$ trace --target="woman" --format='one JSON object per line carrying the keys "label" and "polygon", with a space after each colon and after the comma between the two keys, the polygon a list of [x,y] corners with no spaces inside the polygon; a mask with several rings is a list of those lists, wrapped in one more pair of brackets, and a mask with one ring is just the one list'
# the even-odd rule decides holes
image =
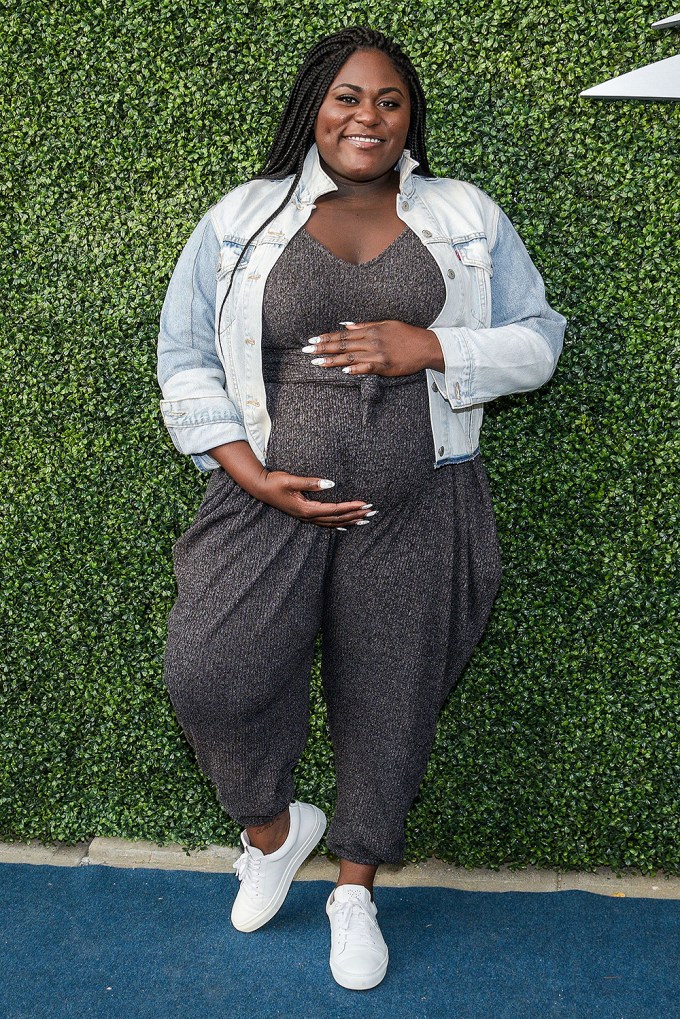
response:
{"label": "woman", "polygon": [[164,306],[158,348],[163,417],[177,448],[212,473],[198,516],[173,549],[179,595],[170,615],[165,678],[178,719],[226,811],[244,827],[232,921],[240,931],[257,930],[280,909],[298,867],[323,837],[327,819],[316,806],[294,801],[292,771],[307,743],[309,671],[318,631],[322,632],[322,675],[336,767],[337,805],[326,842],[341,863],[338,881],[325,906],[331,925],[331,971],[341,986],[361,990],[377,985],[386,973],[388,951],[377,923],[372,884],[379,864],[403,859],[405,818],[424,775],[440,710],[484,630],[499,583],[498,545],[487,480],[477,447],[483,404],[499,395],[536,388],[552,376],[561,348],[565,320],[546,304],[542,281],[511,224],[490,198],[468,183],[431,177],[424,144],[425,100],[412,63],[394,43],[375,31],[353,27],[317,42],[302,63],[262,173],[218,202],[196,228],[175,269]]}

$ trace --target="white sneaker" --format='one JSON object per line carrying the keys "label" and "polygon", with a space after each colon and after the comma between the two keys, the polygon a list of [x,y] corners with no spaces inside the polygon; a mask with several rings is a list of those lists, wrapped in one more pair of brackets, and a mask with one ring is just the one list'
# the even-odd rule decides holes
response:
{"label": "white sneaker", "polygon": [[244,851],[233,865],[240,882],[240,887],[231,911],[231,921],[238,930],[249,933],[262,926],[274,916],[284,901],[297,870],[321,839],[326,829],[326,818],[324,812],[311,804],[294,801],[289,804],[290,818],[290,828],[285,842],[274,853],[266,854],[252,845],[245,830],[240,834]]}
{"label": "white sneaker", "polygon": [[330,919],[331,935],[330,967],[334,979],[343,987],[360,990],[372,988],[381,982],[386,973],[389,953],[376,919],[377,909],[366,887],[355,884],[343,884],[334,889],[327,900],[326,911]]}

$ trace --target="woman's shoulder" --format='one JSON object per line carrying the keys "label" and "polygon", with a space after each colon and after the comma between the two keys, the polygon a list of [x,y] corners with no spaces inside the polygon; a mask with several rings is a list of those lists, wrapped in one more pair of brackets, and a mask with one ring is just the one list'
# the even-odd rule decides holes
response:
{"label": "woman's shoulder", "polygon": [[218,234],[228,232],[237,233],[241,230],[247,230],[252,223],[262,222],[279,204],[290,186],[291,177],[280,180],[272,180],[260,178],[251,179],[228,192],[211,207],[208,214]]}
{"label": "woman's shoulder", "polygon": [[414,177],[417,189],[425,202],[444,219],[452,215],[458,220],[462,217],[468,222],[470,231],[484,232],[488,239],[495,237],[500,209],[496,202],[484,191],[476,185],[470,182],[448,177]]}

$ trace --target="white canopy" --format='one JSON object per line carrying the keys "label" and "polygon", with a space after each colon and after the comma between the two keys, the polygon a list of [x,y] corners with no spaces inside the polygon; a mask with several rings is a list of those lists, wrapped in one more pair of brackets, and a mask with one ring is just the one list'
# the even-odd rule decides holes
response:
{"label": "white canopy", "polygon": [[613,99],[680,100],[680,54],[632,71],[580,92],[580,97]]}
{"label": "white canopy", "polygon": [[661,20],[653,23],[652,27],[657,28],[662,28],[671,27],[675,25],[680,25],[680,14],[676,14]]}

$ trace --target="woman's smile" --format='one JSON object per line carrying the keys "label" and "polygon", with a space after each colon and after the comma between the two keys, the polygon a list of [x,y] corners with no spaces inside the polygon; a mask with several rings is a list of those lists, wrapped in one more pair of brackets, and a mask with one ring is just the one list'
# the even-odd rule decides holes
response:
{"label": "woman's smile", "polygon": [[345,135],[345,139],[360,148],[371,148],[383,143],[384,139],[372,136],[354,135]]}

